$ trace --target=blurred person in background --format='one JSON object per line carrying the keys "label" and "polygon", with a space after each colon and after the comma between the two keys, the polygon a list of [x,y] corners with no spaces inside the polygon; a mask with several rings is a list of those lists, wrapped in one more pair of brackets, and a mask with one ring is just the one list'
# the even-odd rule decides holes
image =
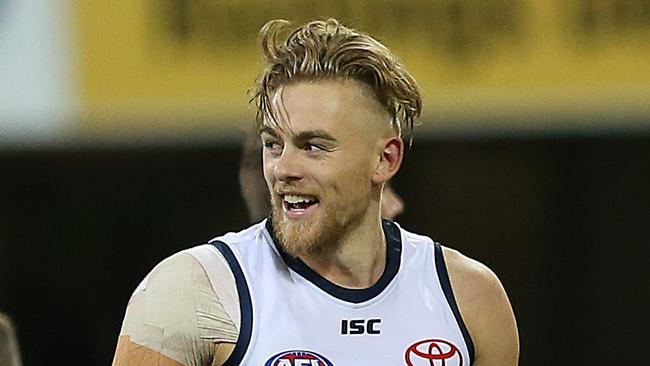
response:
{"label": "blurred person in background", "polygon": [[260,34],[266,65],[256,84],[257,122],[263,143],[263,169],[271,205],[271,217],[240,232],[220,236],[205,244],[174,254],[155,267],[136,289],[129,302],[115,352],[114,365],[319,365],[431,365],[437,363],[448,365],[509,366],[518,364],[519,345],[515,318],[503,287],[495,274],[484,265],[421,235],[410,233],[392,221],[381,218],[382,190],[401,167],[405,147],[403,136],[412,137],[414,121],[421,113],[421,97],[415,81],[389,49],[373,38],[331,20],[310,22],[293,30],[285,41],[278,41],[288,22],[277,20],[266,23]]}
{"label": "blurred person in background", "polygon": [[[18,341],[14,325],[9,316],[0,311],[0,366],[21,366],[21,360]],[[7,222],[7,221],[3,215],[4,211],[0,211],[0,296],[2,296],[5,289],[3,281],[7,278],[6,264],[2,262],[7,260],[5,254],[3,244],[5,242],[3,239],[4,229],[3,224]]]}
{"label": "blurred person in background", "polygon": [[11,321],[8,316],[0,313],[0,366],[20,366],[21,364],[19,348],[15,331]]}

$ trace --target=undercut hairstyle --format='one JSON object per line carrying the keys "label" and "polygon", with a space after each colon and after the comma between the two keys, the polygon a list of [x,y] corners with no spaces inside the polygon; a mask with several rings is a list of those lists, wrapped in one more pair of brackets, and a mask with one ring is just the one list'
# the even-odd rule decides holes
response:
{"label": "undercut hairstyle", "polygon": [[263,26],[260,32],[260,39],[265,65],[264,70],[259,76],[252,91],[253,96],[251,101],[255,101],[257,108],[256,120],[258,129],[265,120],[277,125],[277,120],[272,112],[271,101],[273,94],[284,86],[297,81],[316,81],[328,79],[353,79],[368,85],[373,91],[376,98],[389,114],[392,126],[401,137],[405,133],[412,142],[414,125],[421,112],[422,105],[420,92],[416,82],[398,58],[384,45],[369,35],[344,26],[334,19],[310,21],[292,31],[284,41],[280,41],[280,34],[290,28],[290,22],[283,20],[271,20]]}

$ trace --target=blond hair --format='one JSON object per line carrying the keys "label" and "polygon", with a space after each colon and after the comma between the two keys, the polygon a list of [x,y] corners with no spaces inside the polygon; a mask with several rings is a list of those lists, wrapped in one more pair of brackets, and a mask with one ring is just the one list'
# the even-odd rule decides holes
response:
{"label": "blond hair", "polygon": [[366,84],[374,91],[374,95],[390,116],[393,128],[401,135],[406,130],[410,139],[412,139],[415,120],[421,113],[422,104],[419,89],[414,79],[395,55],[385,46],[371,36],[344,26],[334,19],[308,22],[294,30],[283,43],[278,42],[279,34],[290,26],[290,22],[283,20],[271,20],[264,25],[260,32],[260,41],[266,65],[263,71],[259,76],[252,91],[257,108],[256,120],[259,127],[265,119],[276,123],[271,108],[271,95],[281,87],[294,81],[344,78],[357,80]]}

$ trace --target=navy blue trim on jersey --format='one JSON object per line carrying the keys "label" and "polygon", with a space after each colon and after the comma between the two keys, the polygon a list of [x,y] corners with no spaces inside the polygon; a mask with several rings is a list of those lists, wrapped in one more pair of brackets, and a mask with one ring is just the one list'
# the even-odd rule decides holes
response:
{"label": "navy blue trim on jersey", "polygon": [[221,252],[227,262],[235,279],[239,299],[241,316],[240,317],[241,323],[239,335],[236,344],[232,353],[225,362],[223,366],[235,366],[239,365],[245,354],[249,346],[252,332],[253,312],[249,288],[240,265],[229,246],[223,242],[219,241],[214,241],[209,243],[213,245]]}
{"label": "navy blue trim on jersey", "polygon": [[455,317],[467,347],[470,358],[470,365],[472,365],[475,358],[475,350],[473,342],[466,326],[463,320],[456,302],[445,262],[441,245],[438,242],[434,243],[436,269],[440,283],[448,303]]}
{"label": "navy blue trim on jersey", "polygon": [[292,256],[285,252],[279,244],[274,234],[271,219],[267,219],[266,228],[273,240],[275,246],[285,262],[291,269],[329,294],[341,300],[353,303],[361,303],[369,300],[377,296],[388,286],[399,270],[401,259],[402,245],[400,231],[398,227],[392,222],[388,220],[383,220],[382,225],[386,240],[387,251],[386,254],[386,265],[383,273],[377,282],[371,287],[364,289],[351,289],[339,286],[326,279],[309,267],[301,260]]}

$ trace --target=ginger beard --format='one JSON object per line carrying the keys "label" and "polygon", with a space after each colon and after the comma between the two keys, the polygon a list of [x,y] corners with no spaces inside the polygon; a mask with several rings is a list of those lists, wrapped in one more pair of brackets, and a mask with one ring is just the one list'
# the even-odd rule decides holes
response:
{"label": "ginger beard", "polygon": [[336,250],[342,242],[346,235],[358,227],[367,213],[371,202],[371,196],[369,191],[361,192],[368,182],[358,178],[364,178],[357,175],[356,182],[347,182],[346,186],[352,186],[354,192],[343,193],[343,187],[333,187],[332,192],[329,196],[317,193],[318,200],[316,212],[311,212],[308,217],[297,220],[288,219],[284,212],[284,206],[283,197],[278,195],[272,195],[271,202],[271,217],[275,236],[284,251],[294,257],[319,255]]}

